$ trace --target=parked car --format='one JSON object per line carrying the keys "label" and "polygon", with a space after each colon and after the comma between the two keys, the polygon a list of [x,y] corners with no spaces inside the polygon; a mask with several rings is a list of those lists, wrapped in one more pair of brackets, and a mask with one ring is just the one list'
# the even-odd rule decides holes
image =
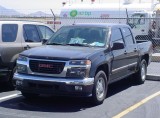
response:
{"label": "parked car", "polygon": [[99,104],[103,102],[105,98],[107,93],[108,85],[112,83],[127,77],[134,74],[134,81],[139,84],[143,84],[145,82],[147,70],[147,67],[150,63],[152,51],[152,46],[151,42],[147,41],[136,41],[133,36],[130,28],[128,25],[112,24],[93,24],[75,24],[67,26],[64,26],[58,30],[50,40],[43,46],[28,50],[21,53],[17,61],[17,71],[14,75],[14,80],[16,85],[16,89],[21,91],[23,96],[27,98],[31,98],[40,94],[46,94],[74,96],[80,96],[91,97],[95,104]]}
{"label": "parked car", "polygon": [[11,82],[16,66],[16,60],[18,57],[19,53],[30,48],[43,45],[42,44],[42,40],[51,38],[51,37],[54,33],[53,29],[51,28],[47,25],[39,22],[21,21],[0,21],[0,82]]}

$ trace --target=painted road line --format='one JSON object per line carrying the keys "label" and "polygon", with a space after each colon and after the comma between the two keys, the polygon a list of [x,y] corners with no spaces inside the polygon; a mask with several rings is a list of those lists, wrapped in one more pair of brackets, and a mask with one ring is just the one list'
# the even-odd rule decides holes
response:
{"label": "painted road line", "polygon": [[160,95],[160,91],[142,100],[136,104],[123,111],[117,115],[112,118],[120,118],[124,116],[130,112],[134,110],[145,103],[154,98]]}
{"label": "painted road line", "polygon": [[3,97],[0,98],[0,101],[4,100],[15,97],[21,94],[13,94],[11,95],[10,95]]}

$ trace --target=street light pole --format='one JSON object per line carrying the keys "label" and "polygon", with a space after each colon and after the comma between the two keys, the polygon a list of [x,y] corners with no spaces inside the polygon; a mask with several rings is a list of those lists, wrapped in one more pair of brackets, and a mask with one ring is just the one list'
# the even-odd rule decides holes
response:
{"label": "street light pole", "polygon": [[119,1],[119,24],[120,22],[120,0]]}

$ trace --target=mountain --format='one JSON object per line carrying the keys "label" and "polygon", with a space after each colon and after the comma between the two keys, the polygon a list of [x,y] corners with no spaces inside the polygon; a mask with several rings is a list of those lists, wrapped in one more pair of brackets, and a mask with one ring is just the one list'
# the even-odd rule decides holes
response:
{"label": "mountain", "polygon": [[0,6],[0,16],[22,16],[23,14],[19,12],[17,12],[17,11],[12,9],[8,9],[4,7]]}
{"label": "mountain", "polygon": [[35,12],[33,13],[27,14],[23,14],[19,12],[17,12],[17,11],[13,9],[9,9],[2,6],[0,6],[0,17],[27,17],[25,16],[30,17],[52,17],[52,14],[48,14],[44,12],[40,11]]}
{"label": "mountain", "polygon": [[48,14],[41,11],[39,11],[32,13],[27,15],[27,16],[34,17],[52,17],[52,14]]}

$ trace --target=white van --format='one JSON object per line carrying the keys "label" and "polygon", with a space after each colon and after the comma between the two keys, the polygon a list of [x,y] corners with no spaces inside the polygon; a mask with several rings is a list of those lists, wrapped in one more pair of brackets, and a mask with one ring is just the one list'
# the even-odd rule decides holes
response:
{"label": "white van", "polygon": [[[124,4],[112,3],[105,4],[98,3],[100,4],[95,3],[91,4],[85,4],[81,3],[83,4],[65,4],[61,10],[60,17],[61,26],[76,23],[123,23],[130,24],[131,27],[135,36],[144,35],[148,35],[148,34],[150,27],[150,23],[151,21],[147,18],[152,18],[152,14],[148,11],[151,11],[153,7],[152,8],[152,3],[138,3]],[[128,19],[126,18],[139,18],[137,19]],[[138,22],[139,20],[144,21],[139,23]],[[141,16],[142,13],[143,19],[139,16]],[[146,18],[149,20],[144,20]]]}

